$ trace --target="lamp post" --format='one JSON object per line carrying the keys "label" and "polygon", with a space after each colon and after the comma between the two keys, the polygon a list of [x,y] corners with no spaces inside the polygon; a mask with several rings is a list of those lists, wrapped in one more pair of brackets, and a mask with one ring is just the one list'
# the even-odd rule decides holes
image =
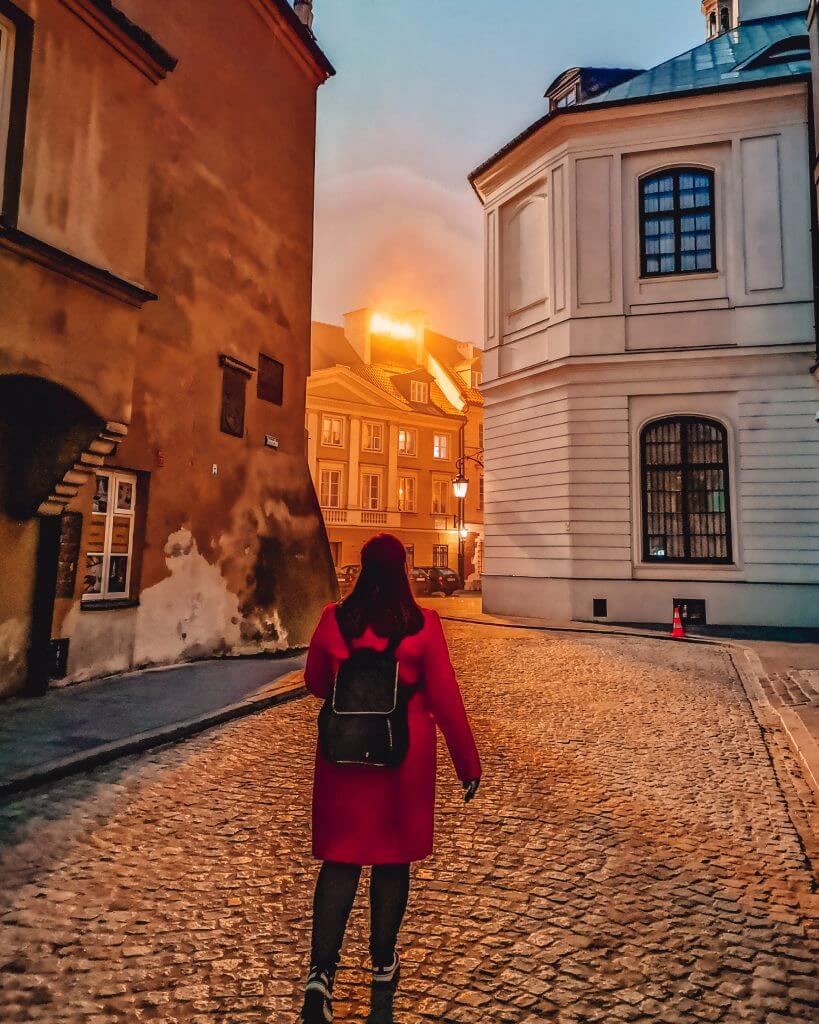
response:
{"label": "lamp post", "polygon": [[461,582],[461,586],[465,586],[465,560],[464,543],[468,536],[465,521],[465,500],[468,493],[469,481],[465,474],[467,460],[473,462],[482,469],[483,463],[479,457],[464,454],[459,457],[456,464],[456,476],[452,482],[454,495],[458,503],[457,525],[458,539],[458,572]]}

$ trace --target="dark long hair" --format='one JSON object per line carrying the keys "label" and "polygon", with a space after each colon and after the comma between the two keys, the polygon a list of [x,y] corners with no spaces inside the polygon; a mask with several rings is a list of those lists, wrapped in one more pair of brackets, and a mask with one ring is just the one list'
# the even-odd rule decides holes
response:
{"label": "dark long hair", "polygon": [[380,637],[399,638],[416,633],[423,627],[423,615],[413,596],[407,572],[406,551],[400,540],[391,534],[379,534],[365,543],[361,555],[361,570],[353,590],[338,606],[337,617],[341,631],[347,640],[360,637],[369,625]]}

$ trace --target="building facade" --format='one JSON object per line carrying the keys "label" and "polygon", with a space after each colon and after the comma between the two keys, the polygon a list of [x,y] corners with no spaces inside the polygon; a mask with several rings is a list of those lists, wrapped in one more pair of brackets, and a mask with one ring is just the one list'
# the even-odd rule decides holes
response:
{"label": "building facade", "polygon": [[[487,336],[484,357],[486,416],[486,543],[483,598],[487,610],[563,619],[670,622],[676,604],[691,623],[819,626],[819,436],[811,240],[812,212],[806,0],[743,0],[729,4],[705,0],[708,42],[647,72],[623,71],[621,82],[592,97],[552,95],[546,115],[474,172],[471,180],[485,208]],[[582,69],[577,81],[595,81],[597,69]]]}
{"label": "building facade", "polygon": [[50,676],[78,679],[149,664],[302,644],[335,587],[325,534],[306,463],[302,425],[309,358],[316,91],[333,71],[310,30],[285,0],[201,0],[195,5],[125,0],[0,0],[0,162],[4,170],[0,232],[0,531],[0,694],[41,690]]}
{"label": "building facade", "polygon": [[[480,586],[483,540],[481,351],[430,331],[421,312],[394,319],[366,308],[344,316],[344,327],[313,323],[313,366],[307,393],[308,460],[324,516],[334,560],[338,566],[357,564],[363,544],[373,534],[384,531],[398,535],[407,547],[411,564],[447,566],[460,572],[473,590]],[[463,503],[456,499],[452,484],[461,471],[469,486]]]}

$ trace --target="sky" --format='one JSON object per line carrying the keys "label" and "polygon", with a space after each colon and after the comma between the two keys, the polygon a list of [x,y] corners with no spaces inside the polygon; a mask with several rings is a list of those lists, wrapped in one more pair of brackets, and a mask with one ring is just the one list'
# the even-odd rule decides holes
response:
{"label": "sky", "polygon": [[368,306],[393,314],[422,308],[431,328],[464,341],[482,344],[482,208],[467,181],[469,172],[546,111],[545,88],[566,68],[579,65],[650,67],[705,40],[705,24],[698,0],[323,0],[314,0],[314,31],[338,74],[319,90],[314,298],[313,319],[339,324],[345,312]]}

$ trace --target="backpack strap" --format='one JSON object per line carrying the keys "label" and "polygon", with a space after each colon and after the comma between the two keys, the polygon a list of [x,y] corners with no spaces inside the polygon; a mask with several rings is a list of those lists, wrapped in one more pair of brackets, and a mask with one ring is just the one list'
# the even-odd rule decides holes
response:
{"label": "backpack strap", "polygon": [[403,640],[404,636],[390,638],[384,653],[389,654],[394,657],[396,657],[397,648]]}

